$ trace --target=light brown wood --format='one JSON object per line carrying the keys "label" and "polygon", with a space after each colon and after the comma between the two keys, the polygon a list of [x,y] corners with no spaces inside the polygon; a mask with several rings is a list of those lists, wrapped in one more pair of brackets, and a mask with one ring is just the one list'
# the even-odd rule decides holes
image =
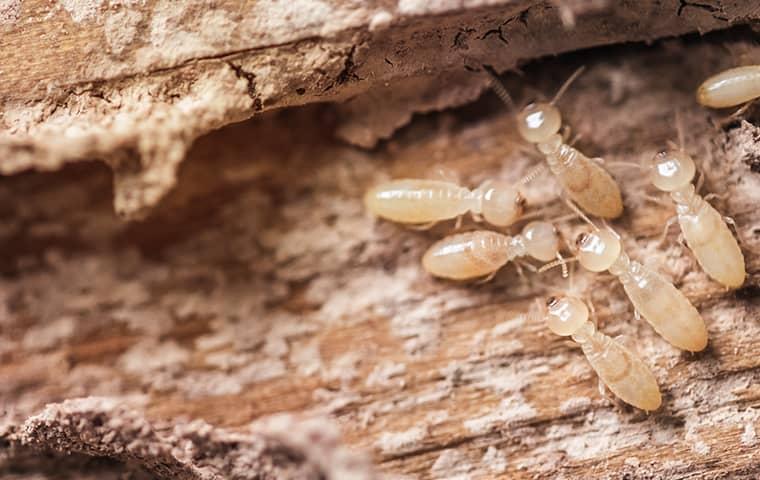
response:
{"label": "light brown wood", "polygon": [[371,147],[407,122],[414,112],[436,110],[473,101],[488,84],[480,71],[485,63],[500,71],[516,66],[519,61],[592,46],[723,28],[735,22],[760,18],[760,8],[752,1],[734,2],[717,9],[670,0],[663,2],[631,2],[622,7],[614,3],[567,0],[556,5],[534,0],[471,1],[448,0],[434,3],[407,1],[396,3],[378,0],[366,2],[299,0],[289,3],[230,0],[211,2],[64,0],[6,0],[0,11],[0,173],[9,174],[31,169],[54,170],[66,163],[100,158],[115,170],[114,208],[129,219],[143,216],[174,186],[177,169],[192,142],[200,135],[266,110],[317,102],[351,99],[342,109],[338,135],[353,143]]}
{"label": "light brown wood", "polygon": [[[532,298],[568,288],[558,272],[522,278],[508,267],[487,284],[450,283],[429,278],[418,263],[426,248],[453,228],[451,221],[423,233],[376,221],[361,206],[365,188],[383,178],[425,176],[441,165],[459,172],[467,186],[494,177],[517,181],[539,160],[523,153],[511,119],[490,95],[461,110],[420,117],[375,150],[362,150],[333,140],[335,107],[317,106],[272,112],[199,138],[182,167],[177,185],[144,221],[124,224],[112,211],[111,173],[97,161],[70,165],[55,173],[24,173],[0,180],[0,473],[54,478],[64,473],[111,478],[128,471],[168,478],[319,478],[372,478],[373,471],[412,478],[755,478],[759,477],[760,373],[760,189],[758,128],[747,122],[716,128],[721,114],[705,110],[694,101],[694,88],[711,73],[757,51],[746,32],[734,31],[705,39],[673,40],[647,47],[614,47],[533,63],[507,82],[518,100],[529,97],[528,87],[550,93],[582,62],[589,68],[559,103],[565,119],[582,138],[577,147],[591,156],[603,156],[622,189],[626,213],[612,224],[624,236],[626,252],[672,279],[700,310],[711,338],[706,352],[684,355],[664,342],[644,321],[637,322],[623,292],[610,278],[574,270],[574,291],[595,304],[603,333],[624,336],[652,369],[663,391],[663,408],[650,416],[612,403],[598,394],[596,377],[579,351],[524,315]],[[736,220],[749,275],[743,288],[731,293],[709,280],[672,231],[665,246],[656,242],[673,209],[644,199],[655,192],[638,171],[614,165],[615,161],[642,162],[675,138],[674,110],[681,111],[688,148],[706,174],[705,192],[728,194],[715,205]],[[547,219],[568,214],[550,174],[535,179],[526,190],[529,212],[540,208]],[[568,219],[558,225],[565,238],[573,238],[581,223]],[[48,455],[56,447],[72,455]],[[103,463],[88,462],[90,456],[108,459]]]}

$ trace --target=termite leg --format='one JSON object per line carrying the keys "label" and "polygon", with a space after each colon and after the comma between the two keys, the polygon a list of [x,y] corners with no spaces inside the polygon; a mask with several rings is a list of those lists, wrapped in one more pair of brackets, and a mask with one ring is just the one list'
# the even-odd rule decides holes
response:
{"label": "termite leg", "polygon": [[526,280],[527,280],[527,278],[524,273],[522,266],[518,261],[515,261],[514,264],[516,271],[516,272],[521,279]]}
{"label": "termite leg", "polygon": [[483,284],[488,282],[492,280],[496,274],[498,270],[495,270],[495,271],[491,273],[483,278],[475,282],[475,284]]}
{"label": "termite leg", "polygon": [[662,206],[671,206],[670,202],[662,198],[655,197],[644,193],[643,197],[644,199]]}
{"label": "termite leg", "polygon": [[724,200],[730,195],[727,193],[721,194],[711,193],[702,198],[706,201],[709,201],[713,199],[717,199]]}
{"label": "termite leg", "polygon": [[704,177],[705,179],[704,171],[700,169],[696,184],[695,185],[695,193],[699,193],[704,184]]}
{"label": "termite leg", "polygon": [[437,222],[433,221],[434,222],[430,222],[422,224],[410,224],[406,227],[412,230],[423,231],[428,230],[434,226]]}
{"label": "termite leg", "polygon": [[566,347],[571,348],[577,348],[580,346],[575,342],[574,342],[571,340],[565,340],[562,342]]}
{"label": "termite leg", "polygon": [[[457,231],[461,228],[463,219],[462,215],[458,215],[455,223],[454,230]],[[479,215],[473,214],[472,216],[475,221],[478,222],[482,221],[482,219]],[[478,217],[480,218],[476,218],[476,216]]]}
{"label": "termite leg", "polygon": [[[525,214],[520,217],[520,221],[528,220],[535,218],[546,218],[546,214],[548,209],[542,208],[543,209],[536,210]],[[561,219],[567,217],[567,219],[574,218],[574,215],[568,217],[567,215],[560,217],[555,218]],[[548,222],[551,223],[555,223],[555,219],[549,219]]]}
{"label": "termite leg", "polygon": [[575,145],[582,137],[582,134],[578,133],[571,138],[572,130],[569,125],[563,125],[561,135],[563,143],[565,143],[571,146]]}
{"label": "termite leg", "polygon": [[677,239],[677,243],[683,247],[686,247],[685,238],[682,232],[681,232],[678,237]]}
{"label": "termite leg", "polygon": [[603,382],[601,378],[598,378],[598,391],[601,396],[606,400],[612,404],[615,405],[616,403],[612,397],[608,394],[608,390],[606,386]]}
{"label": "termite leg", "polygon": [[594,157],[590,159],[592,160],[592,161],[600,165],[605,165],[605,160],[601,157]]}
{"label": "termite leg", "polygon": [[590,314],[589,318],[590,318],[595,327],[598,327],[598,318],[596,312],[595,306],[594,305],[589,298],[584,301],[589,309]]}
{"label": "termite leg", "polygon": [[634,309],[634,316],[636,320],[636,321],[640,321],[642,317],[641,316],[640,312],[636,309]]}
{"label": "termite leg", "polygon": [[734,121],[741,118],[743,114],[747,112],[752,106],[757,99],[754,99],[747,102],[738,109],[732,114],[721,121],[721,127]]}
{"label": "termite leg", "polygon": [[666,241],[667,235],[671,226],[676,222],[678,217],[674,215],[667,220],[665,226],[661,235],[658,242],[658,245],[662,245]]}
{"label": "termite leg", "polygon": [[735,236],[740,246],[747,248],[745,247],[747,247],[741,237],[738,230],[737,225],[735,221],[732,217],[726,216],[724,216],[723,219],[726,223],[726,224],[731,226]]}
{"label": "termite leg", "polygon": [[569,138],[570,138],[571,132],[571,127],[568,125],[563,125],[562,127],[562,131],[561,135],[563,143],[567,143]]}
{"label": "termite leg", "polygon": [[532,272],[533,273],[537,273],[539,268],[535,266],[526,260],[519,259],[515,261],[515,265],[519,265],[524,268]]}
{"label": "termite leg", "polygon": [[733,113],[726,117],[721,118],[717,120],[710,120],[716,128],[722,129],[728,125],[740,119],[743,114],[753,105],[756,100],[757,99],[753,99],[743,105]]}

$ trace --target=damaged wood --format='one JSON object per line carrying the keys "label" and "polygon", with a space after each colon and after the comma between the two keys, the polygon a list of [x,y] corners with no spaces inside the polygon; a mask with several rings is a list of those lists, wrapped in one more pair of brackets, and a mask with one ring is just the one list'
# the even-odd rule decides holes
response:
{"label": "damaged wood", "polygon": [[[419,266],[424,249],[454,227],[445,222],[424,233],[372,219],[360,204],[365,188],[387,177],[429,177],[438,165],[458,171],[466,185],[477,185],[487,178],[520,179],[538,160],[525,154],[511,119],[493,94],[463,108],[418,118],[371,152],[334,140],[344,106],[323,105],[272,112],[199,138],[183,166],[176,186],[145,220],[125,224],[112,213],[110,172],[96,161],[67,166],[56,173],[25,173],[0,181],[0,379],[0,472],[51,478],[60,473],[98,472],[99,478],[152,474],[164,478],[313,478],[368,478],[382,474],[404,478],[758,478],[757,430],[760,426],[760,296],[760,176],[751,170],[760,149],[756,113],[721,129],[715,126],[723,114],[697,106],[693,90],[706,75],[759,55],[749,33],[739,30],[702,38],[668,40],[649,46],[609,47],[527,64],[522,75],[504,79],[518,101],[552,91],[582,62],[588,69],[559,102],[567,122],[581,137],[579,149],[605,158],[622,189],[627,213],[612,225],[622,234],[629,254],[670,278],[700,310],[711,336],[707,350],[693,356],[670,347],[644,322],[636,321],[624,293],[604,276],[574,271],[575,292],[595,302],[604,333],[627,336],[656,375],[663,393],[663,409],[648,415],[610,402],[598,394],[596,378],[581,354],[525,315],[532,299],[569,286],[557,272],[523,278],[506,268],[487,284],[460,284],[433,280]],[[736,220],[749,276],[744,288],[730,293],[708,279],[672,231],[665,245],[658,242],[663,225],[674,209],[645,199],[654,193],[638,170],[613,165],[618,161],[642,163],[675,137],[674,111],[681,113],[688,148],[706,174],[705,191],[727,195],[715,205]],[[527,208],[551,219],[567,214],[552,176],[541,176],[526,187]],[[563,236],[572,239],[582,223],[569,219],[558,223]],[[57,449],[74,455],[63,462]]]}
{"label": "damaged wood", "polygon": [[289,4],[227,0],[218,2],[122,1],[49,2],[42,0],[10,0],[0,11],[0,69],[0,172],[10,174],[30,169],[54,170],[69,162],[103,159],[108,163],[128,150],[140,156],[141,171],[115,180],[115,212],[132,219],[144,216],[175,185],[177,169],[196,137],[266,110],[311,103],[353,100],[340,117],[342,127],[335,133],[348,142],[371,147],[408,121],[415,112],[427,112],[468,103],[482,93],[487,83],[479,71],[484,62],[503,72],[526,60],[597,45],[644,40],[723,28],[760,17],[759,7],[752,1],[720,3],[714,8],[672,0],[661,2],[564,1],[550,2],[527,0],[417,2],[338,2],[296,1]]}

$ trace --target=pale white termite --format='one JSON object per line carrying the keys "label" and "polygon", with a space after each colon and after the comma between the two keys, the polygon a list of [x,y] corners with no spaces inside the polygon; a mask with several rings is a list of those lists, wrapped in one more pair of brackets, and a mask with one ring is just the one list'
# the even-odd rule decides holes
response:
{"label": "pale white termite", "polygon": [[710,277],[729,288],[738,288],[743,284],[746,276],[744,257],[736,240],[720,213],[698,194],[692,182],[696,169],[694,161],[684,148],[671,148],[655,155],[651,169],[651,180],[655,187],[664,192],[668,192],[676,205],[677,217],[686,243],[703,269]]}
{"label": "pale white termite", "polygon": [[519,257],[529,256],[544,262],[557,258],[559,254],[559,238],[552,224],[538,221],[527,224],[519,235],[509,236],[495,232],[482,230],[465,232],[446,237],[432,245],[423,256],[422,263],[425,270],[436,277],[458,280],[463,280],[489,276],[509,262]]}
{"label": "pale white termite", "polygon": [[[636,261],[630,259],[623,250],[619,237],[610,230],[602,230],[595,228],[579,234],[575,243],[578,251],[575,257],[584,268],[593,272],[609,271],[621,282],[626,293],[635,308],[637,317],[642,316],[653,327],[656,332],[671,344],[681,349],[695,352],[703,350],[707,344],[707,331],[703,320],[697,310],[683,294],[665,278]],[[559,262],[553,262],[542,267],[540,271],[556,266]]]}
{"label": "pale white termite", "polygon": [[705,106],[713,108],[725,108],[735,106],[752,101],[760,96],[760,65],[752,65],[733,68],[722,72],[710,77],[699,86],[696,96],[699,103]]}
{"label": "pale white termite", "polygon": [[483,219],[492,225],[501,226],[511,225],[522,215],[525,201],[516,186],[507,182],[498,180],[485,182],[478,188],[471,190],[450,181],[418,179],[396,179],[376,186],[367,191],[364,198],[365,207],[378,217],[405,224],[430,225],[434,223],[459,217],[470,211],[476,221]]}
{"label": "pale white termite", "polygon": [[[620,217],[623,211],[622,197],[618,185],[608,172],[600,166],[601,159],[591,159],[567,143],[559,133],[562,126],[562,115],[555,104],[574,79],[583,71],[582,67],[572,75],[559,90],[551,102],[532,103],[523,108],[516,116],[518,133],[526,141],[534,144],[543,155],[551,171],[555,175],[569,197],[585,211],[593,215],[609,219]],[[491,71],[492,75],[492,84],[496,92],[508,106],[513,107],[514,103],[495,75]]]}
{"label": "pale white termite", "polygon": [[590,320],[589,310],[582,300],[569,296],[549,298],[544,307],[539,304],[543,318],[552,332],[561,336],[569,336],[580,345],[583,352],[594,370],[599,376],[601,380],[615,395],[628,404],[646,411],[654,411],[661,406],[661,394],[656,380],[652,372],[638,356],[614,339],[598,331],[594,323]]}

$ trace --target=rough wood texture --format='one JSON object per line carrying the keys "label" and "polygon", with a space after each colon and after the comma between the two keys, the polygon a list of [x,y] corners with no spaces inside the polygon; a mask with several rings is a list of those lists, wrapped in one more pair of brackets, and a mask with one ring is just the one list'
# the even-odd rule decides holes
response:
{"label": "rough wood texture", "polygon": [[0,5],[0,130],[0,172],[7,174],[29,169],[56,169],[66,162],[99,157],[115,169],[115,211],[130,218],[142,215],[174,185],[176,169],[195,137],[267,109],[355,97],[345,107],[344,124],[336,133],[350,141],[367,146],[388,135],[417,111],[428,111],[473,100],[485,86],[484,76],[472,70],[487,62],[500,71],[512,67],[520,60],[596,45],[655,38],[695,31],[703,32],[760,17],[760,8],[752,1],[720,3],[716,6],[673,0],[661,2],[626,2],[567,0],[555,3],[532,0],[449,0],[433,2],[406,0],[397,3],[380,0],[365,2],[302,0],[287,2],[266,2],[237,0],[176,2],[169,0],[121,1],[92,0],[51,2],[44,0],[7,0]]}
{"label": "rough wood texture", "polygon": [[[756,431],[760,426],[760,312],[760,129],[745,121],[719,129],[710,122],[721,116],[696,106],[692,94],[700,79],[721,68],[760,60],[750,32],[736,31],[657,43],[650,47],[610,47],[526,65],[524,76],[507,79],[517,100],[552,92],[581,62],[589,68],[559,104],[569,125],[582,136],[578,148],[608,160],[642,162],[675,136],[674,110],[681,111],[689,150],[703,162],[707,191],[728,195],[716,205],[736,220],[750,273],[746,286],[728,293],[705,277],[671,230],[668,243],[658,247],[660,231],[673,209],[644,200],[652,191],[637,170],[610,166],[622,185],[627,214],[613,225],[624,235],[630,255],[658,268],[691,298],[705,318],[711,338],[707,352],[685,355],[668,346],[643,322],[636,322],[622,291],[606,277],[575,272],[573,289],[595,301],[605,333],[627,335],[652,367],[664,392],[663,410],[649,415],[611,404],[597,393],[595,377],[580,353],[525,316],[530,300],[569,285],[556,273],[522,279],[508,267],[487,285],[457,284],[432,280],[422,272],[418,261],[426,246],[453,228],[450,222],[423,234],[371,219],[359,203],[365,187],[385,177],[430,175],[438,165],[456,170],[470,186],[490,176],[517,179],[536,162],[520,150],[510,119],[492,95],[459,110],[422,117],[370,152],[330,139],[345,128],[346,107],[316,106],[272,112],[197,140],[173,190],[146,220],[124,224],[112,212],[111,175],[98,161],[70,165],[55,173],[23,173],[0,181],[0,474],[9,478],[151,478],[370,478],[381,475],[415,478],[757,478],[760,474]],[[565,215],[552,178],[544,175],[527,188],[528,204],[550,218]],[[46,168],[39,149],[29,146],[29,165]],[[566,220],[560,230],[570,239],[581,224]],[[704,8],[684,5],[681,16],[705,14]],[[208,85],[223,86],[212,74]]]}

